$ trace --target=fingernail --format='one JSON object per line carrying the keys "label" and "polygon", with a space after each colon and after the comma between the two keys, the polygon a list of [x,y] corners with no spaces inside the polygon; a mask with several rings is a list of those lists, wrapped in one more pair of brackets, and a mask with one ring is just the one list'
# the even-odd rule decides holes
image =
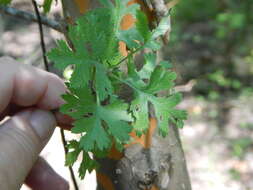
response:
{"label": "fingernail", "polygon": [[29,118],[31,126],[34,130],[35,132],[40,138],[43,141],[49,138],[51,135],[56,125],[56,121],[55,118],[51,112],[42,110],[34,110],[31,114]]}

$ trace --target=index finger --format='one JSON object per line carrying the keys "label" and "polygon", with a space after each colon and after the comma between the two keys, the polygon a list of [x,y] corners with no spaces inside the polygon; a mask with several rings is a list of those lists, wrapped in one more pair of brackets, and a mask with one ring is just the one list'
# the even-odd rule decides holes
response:
{"label": "index finger", "polygon": [[51,73],[23,64],[21,64],[14,60],[8,57],[2,57],[0,60],[0,114],[10,103],[14,103],[20,106],[27,106],[27,107],[36,105],[37,107],[48,110],[56,109],[65,102],[60,97],[66,92],[66,88],[63,81],[57,76]]}

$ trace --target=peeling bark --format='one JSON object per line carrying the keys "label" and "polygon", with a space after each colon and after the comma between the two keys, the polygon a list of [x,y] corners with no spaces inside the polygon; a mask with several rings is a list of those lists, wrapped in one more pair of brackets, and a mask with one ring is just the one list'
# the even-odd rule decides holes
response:
{"label": "peeling bark", "polygon": [[[157,128],[152,136],[149,136],[152,142],[149,148],[144,148],[140,143],[131,145],[125,149],[124,155],[120,160],[104,159],[98,160],[102,166],[98,172],[109,176],[114,186],[115,190],[156,190],[191,190],[191,186],[186,166],[184,155],[177,128],[173,126],[170,126],[170,131],[168,136],[165,139],[158,135]],[[106,186],[102,186],[100,182],[97,190],[110,190]],[[154,124],[154,120],[150,122]]]}

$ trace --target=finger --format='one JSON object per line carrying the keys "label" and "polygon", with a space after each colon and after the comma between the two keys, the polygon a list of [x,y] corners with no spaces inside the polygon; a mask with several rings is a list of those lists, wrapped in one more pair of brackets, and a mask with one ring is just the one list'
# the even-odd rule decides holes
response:
{"label": "finger", "polygon": [[66,88],[63,81],[55,75],[33,67],[23,64],[21,64],[10,58],[5,57],[0,59],[0,78],[1,76],[0,85],[0,113],[4,110],[10,102],[15,103],[20,106],[29,106],[36,105],[41,108],[48,110],[58,108],[63,102],[60,96],[62,94],[66,91]]}
{"label": "finger", "polygon": [[18,106],[14,104],[9,104],[2,112],[1,114],[0,112],[0,120],[4,119],[4,117],[8,116],[12,116],[21,111],[25,109],[27,109],[27,107]]}
{"label": "finger", "polygon": [[65,180],[53,170],[50,166],[43,158],[39,157],[26,179],[25,182],[31,189],[36,190],[61,190],[67,190],[69,189],[69,185],[66,180]]}
{"label": "finger", "polygon": [[0,126],[0,167],[0,189],[19,189],[22,183],[32,167],[36,161],[39,153],[48,141],[55,127],[56,123],[55,119],[52,113],[46,111],[40,110],[34,110],[24,111],[14,116]]}
{"label": "finger", "polygon": [[[70,130],[73,126],[72,124],[74,120],[69,116],[61,113],[57,110],[55,111],[51,111],[53,112],[57,122],[57,126],[66,130]],[[25,109],[29,109],[29,107],[26,107],[18,106],[14,104],[10,104],[0,114],[0,122],[6,116],[12,116],[21,111]],[[35,107],[31,107],[30,109],[35,109]]]}

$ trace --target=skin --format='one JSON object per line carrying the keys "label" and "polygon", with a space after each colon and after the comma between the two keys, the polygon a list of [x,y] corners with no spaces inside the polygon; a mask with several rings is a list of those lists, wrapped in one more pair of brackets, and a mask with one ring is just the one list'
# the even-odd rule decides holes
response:
{"label": "skin", "polygon": [[[66,87],[61,79],[55,75],[33,67],[22,64],[8,57],[0,57],[0,161],[0,189],[7,190],[15,190],[20,188],[24,182],[34,190],[40,190],[44,189],[51,190],[65,190],[69,189],[68,183],[61,177],[48,165],[46,161],[39,157],[39,154],[50,138],[54,130],[56,125],[60,125],[68,129],[72,120],[58,113],[50,111],[58,109],[60,105],[64,103],[60,96],[66,91]],[[5,118],[10,115],[9,119]]]}

